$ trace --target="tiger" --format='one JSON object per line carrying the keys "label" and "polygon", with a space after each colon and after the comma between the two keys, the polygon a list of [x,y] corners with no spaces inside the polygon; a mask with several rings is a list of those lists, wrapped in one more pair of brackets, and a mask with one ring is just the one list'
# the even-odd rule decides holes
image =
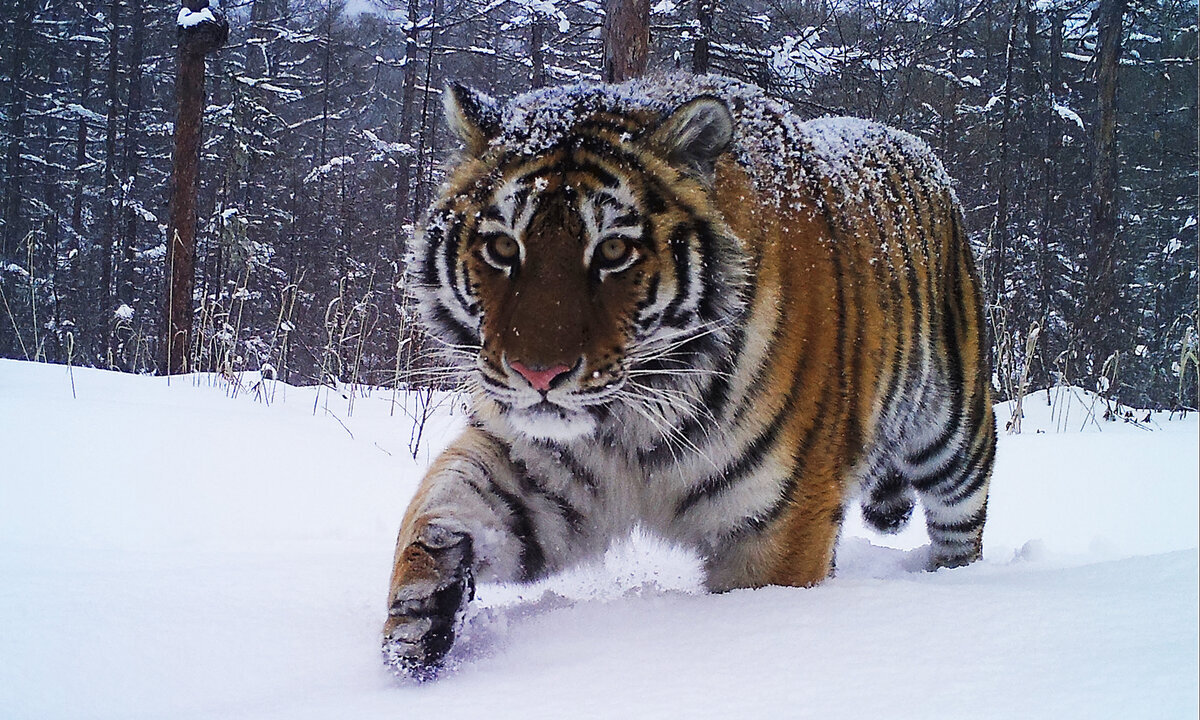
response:
{"label": "tiger", "polygon": [[638,528],[697,554],[707,590],[816,585],[832,575],[843,517],[856,499],[867,524],[886,533],[905,527],[919,499],[929,538],[928,569],[959,567],[980,558],[996,439],[979,280],[951,179],[924,141],[879,123],[849,118],[803,120],[759,89],[722,76],[675,75],[610,84],[587,82],[524,93],[504,103],[460,84],[448,85],[443,96],[446,120],[463,145],[437,198],[417,226],[407,260],[408,283],[430,334],[467,373],[470,402],[466,429],[429,467],[403,517],[392,568],[383,638],[384,661],[399,674],[424,679],[438,675],[479,582],[531,582],[596,556]]}

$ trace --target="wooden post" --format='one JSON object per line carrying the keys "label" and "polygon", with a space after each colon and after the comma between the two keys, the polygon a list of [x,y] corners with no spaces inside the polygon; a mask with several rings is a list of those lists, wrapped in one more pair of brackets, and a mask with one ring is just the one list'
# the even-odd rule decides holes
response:
{"label": "wooden post", "polygon": [[204,56],[221,47],[229,39],[229,24],[219,9],[209,6],[209,0],[185,0],[184,9],[179,14],[179,70],[175,77],[175,95],[180,105],[175,118],[175,145],[169,189],[170,195],[167,225],[167,303],[162,342],[162,372],[174,374],[188,371],[188,352],[192,338],[192,287],[196,279],[196,185],[200,160],[200,126],[204,118]]}
{"label": "wooden post", "polygon": [[166,374],[176,374],[188,371],[193,317],[193,295],[195,255],[195,236],[197,221],[196,197],[202,120],[205,98],[205,57],[225,44],[229,31],[228,23],[218,9],[209,7],[209,0],[185,0],[177,28],[179,42],[176,90],[178,106],[174,135],[173,167],[169,185],[170,192],[166,259],[168,276],[165,319],[162,343],[162,371]]}

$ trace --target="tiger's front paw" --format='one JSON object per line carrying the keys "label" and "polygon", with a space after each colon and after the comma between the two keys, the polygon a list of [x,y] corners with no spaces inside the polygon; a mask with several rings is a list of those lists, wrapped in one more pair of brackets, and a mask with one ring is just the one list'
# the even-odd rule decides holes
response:
{"label": "tiger's front paw", "polygon": [[471,570],[473,551],[470,537],[438,526],[429,526],[399,555],[390,599],[389,616],[384,628],[382,650],[385,662],[396,671],[421,681],[435,677],[443,659],[452,646],[462,613],[474,595],[474,580]]}

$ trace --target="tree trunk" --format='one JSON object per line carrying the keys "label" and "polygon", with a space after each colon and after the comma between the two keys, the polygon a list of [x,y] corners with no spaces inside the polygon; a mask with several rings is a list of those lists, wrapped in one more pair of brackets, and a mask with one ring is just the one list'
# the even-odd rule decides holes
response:
{"label": "tree trunk", "polygon": [[107,124],[105,144],[104,181],[104,211],[101,232],[101,267],[100,294],[98,300],[101,321],[102,345],[101,351],[106,358],[111,347],[111,330],[113,306],[112,286],[113,282],[116,190],[117,183],[116,148],[118,113],[119,59],[119,36],[121,0],[111,0],[108,20],[109,26],[107,79]]}
{"label": "tree trunk", "polygon": [[442,20],[443,0],[433,0],[431,19],[430,38],[426,60],[426,67],[419,139],[415,156],[416,170],[413,217],[417,217],[426,203],[429,192],[432,170],[432,162],[427,166],[425,161],[428,148],[434,147],[436,124],[430,124],[430,98],[431,90],[434,86],[435,52],[441,37],[440,24]]}
{"label": "tree trunk", "polygon": [[1010,149],[1013,144],[1011,139],[1012,91],[1014,57],[1023,0],[1015,0],[1013,7],[1007,42],[1005,72],[1005,86],[1001,120],[999,153],[996,175],[996,183],[998,187],[997,208],[993,223],[991,270],[988,274],[989,305],[1000,305],[1006,273],[1006,258],[1008,251],[1009,211],[1009,192],[1008,169]]}
{"label": "tree trunk", "polygon": [[715,0],[695,0],[695,13],[697,24],[693,49],[691,70],[695,73],[701,74],[709,72],[710,54],[710,40],[712,35],[715,5]]}
{"label": "tree trunk", "polygon": [[1114,274],[1115,247],[1117,230],[1117,207],[1115,195],[1117,181],[1116,112],[1119,61],[1122,50],[1123,19],[1128,0],[1102,0],[1099,9],[1099,32],[1096,79],[1098,89],[1097,120],[1094,133],[1092,188],[1092,237],[1086,253],[1087,267],[1086,301],[1081,318],[1081,325],[1088,347],[1093,354],[1094,370],[1098,375],[1101,364],[1115,348],[1113,314],[1117,293],[1117,284]]}
{"label": "tree trunk", "polygon": [[139,2],[133,5],[131,53],[129,60],[130,85],[124,125],[124,153],[122,173],[125,182],[122,199],[124,221],[121,230],[121,263],[117,289],[118,299],[125,304],[132,305],[134,301],[134,249],[138,216],[131,196],[138,179],[140,158],[137,140],[141,126],[140,115],[143,109],[142,72],[145,33],[143,4]]}
{"label": "tree trunk", "polygon": [[21,215],[21,203],[24,196],[24,171],[21,148],[26,141],[26,91],[24,78],[27,73],[26,62],[29,40],[33,30],[33,18],[34,8],[31,0],[24,0],[17,8],[15,26],[11,31],[15,41],[12,51],[12,62],[10,74],[8,119],[9,123],[9,142],[5,159],[5,180],[3,211],[4,228],[0,257],[16,259],[25,233],[25,224]]}
{"label": "tree trunk", "polygon": [[250,37],[246,57],[246,73],[255,79],[275,76],[275,60],[268,48],[271,44],[272,39],[277,33],[273,25],[280,22],[287,14],[287,0],[253,0],[250,15]]}
{"label": "tree trunk", "polygon": [[[75,150],[75,181],[73,193],[71,224],[75,237],[75,242],[78,243],[83,234],[82,214],[85,179],[86,150],[88,135],[87,119],[81,115],[78,121]],[[85,44],[82,62],[82,85],[80,91],[80,106],[86,109],[90,93],[91,79],[91,42]]]}
{"label": "tree trunk", "polygon": [[650,0],[607,0],[605,4],[605,15],[602,28],[603,50],[602,78],[606,82],[620,82],[644,75],[648,65],[649,45],[649,22]]}
{"label": "tree trunk", "polygon": [[[411,148],[413,102],[417,78],[416,63],[417,48],[415,27],[418,19],[418,0],[411,0],[408,4],[408,27],[405,31],[406,36],[405,49],[405,63],[403,77],[403,92],[398,142],[408,144]],[[396,235],[397,257],[402,257],[406,237],[404,227],[411,216],[409,212],[411,193],[411,170],[412,154],[405,154],[397,160],[396,197]]]}
{"label": "tree trunk", "polygon": [[[332,37],[333,27],[334,6],[331,2],[326,8],[324,16],[324,28],[321,82],[321,91],[322,103],[318,158],[316,164],[319,169],[328,161],[327,150],[329,130],[329,119],[331,107],[330,97],[332,52],[334,42]],[[325,218],[324,205],[326,172],[320,172],[317,179],[318,189],[317,211],[320,217]]]}
{"label": "tree trunk", "polygon": [[1064,11],[1059,8],[1051,8],[1050,15],[1049,67],[1047,89],[1047,131],[1044,152],[1044,171],[1042,198],[1042,214],[1040,226],[1038,267],[1039,277],[1040,312],[1043,320],[1049,315],[1052,301],[1051,268],[1052,248],[1056,247],[1060,213],[1058,196],[1059,170],[1062,142],[1062,128],[1055,105],[1065,98],[1061,85],[1061,77]]}
{"label": "tree trunk", "polygon": [[546,83],[544,56],[544,43],[545,21],[542,16],[535,12],[531,12],[530,37],[531,76],[530,83],[532,89],[543,87]]}
{"label": "tree trunk", "polygon": [[[179,26],[178,65],[176,83],[178,107],[174,138],[173,166],[169,187],[170,196],[167,235],[167,258],[168,284],[162,349],[163,359],[162,367],[166,374],[176,374],[188,371],[193,317],[193,296],[196,227],[197,221],[196,198],[202,118],[205,99],[205,56],[222,46],[228,37],[228,24],[218,10],[210,9],[216,22],[203,21],[187,27]],[[188,0],[199,6],[187,5],[194,12],[207,8],[208,0]]]}

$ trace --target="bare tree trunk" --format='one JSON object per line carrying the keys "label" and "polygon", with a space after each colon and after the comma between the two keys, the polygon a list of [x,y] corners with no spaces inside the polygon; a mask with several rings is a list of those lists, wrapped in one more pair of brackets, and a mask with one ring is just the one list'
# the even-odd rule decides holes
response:
{"label": "bare tree trunk", "polygon": [[710,40],[712,35],[715,5],[715,0],[695,0],[695,13],[697,24],[693,49],[691,70],[695,73],[701,74],[709,72],[710,54]]}
{"label": "bare tree trunk", "polygon": [[603,47],[603,58],[602,77],[605,82],[619,82],[644,75],[648,65],[649,45],[649,0],[607,0],[605,4],[605,15],[602,29]]}
{"label": "bare tree trunk", "polygon": [[1051,307],[1051,247],[1058,234],[1059,215],[1058,176],[1062,142],[1062,128],[1055,105],[1064,97],[1061,82],[1061,58],[1062,52],[1064,11],[1057,7],[1050,10],[1049,70],[1048,84],[1047,130],[1044,154],[1045,175],[1043,179],[1042,202],[1042,215],[1040,224],[1038,264],[1040,311],[1044,326]]}
{"label": "bare tree trunk", "polygon": [[1112,316],[1117,294],[1117,284],[1114,277],[1115,244],[1118,225],[1115,193],[1117,184],[1116,107],[1119,63],[1122,50],[1123,20],[1128,0],[1102,0],[1099,9],[1099,33],[1096,76],[1098,91],[1098,102],[1093,151],[1092,206],[1092,237],[1086,253],[1087,280],[1081,325],[1088,347],[1093,352],[1095,372],[1099,372],[1100,365],[1115,348]]}
{"label": "bare tree trunk", "polygon": [[111,347],[111,324],[113,308],[112,286],[113,282],[116,187],[117,183],[116,148],[118,113],[119,59],[119,36],[121,0],[111,0],[108,21],[109,25],[107,81],[107,124],[105,144],[104,181],[104,210],[101,231],[101,273],[99,303],[101,326],[102,353],[106,356]]}
{"label": "bare tree trunk", "polygon": [[252,77],[261,78],[275,75],[275,60],[268,48],[271,44],[272,37],[277,34],[273,25],[281,22],[281,18],[287,17],[287,0],[253,0],[250,15],[251,28],[249,32],[251,41],[248,45],[246,60],[246,71]]}
{"label": "bare tree trunk", "polygon": [[25,225],[21,217],[21,201],[24,196],[22,146],[26,139],[26,91],[24,77],[27,73],[26,62],[29,38],[33,30],[34,3],[29,0],[23,0],[16,10],[17,27],[13,28],[13,36],[16,41],[12,50],[12,62],[10,75],[8,119],[9,123],[9,142],[5,160],[5,178],[3,213],[4,225],[3,240],[0,244],[0,257],[15,258],[25,233]]}
{"label": "bare tree trunk", "polygon": [[[48,210],[44,220],[44,232],[43,245],[46,262],[46,272],[52,297],[52,309],[55,328],[61,328],[61,319],[58,298],[59,294],[56,280],[62,211],[59,196],[61,177],[56,173],[45,172],[42,177],[43,185],[42,194]],[[61,151],[57,142],[61,136],[63,124],[58,116],[48,114],[43,118],[44,126],[43,135],[46,139],[45,155],[47,163],[54,167],[60,166]],[[62,49],[58,44],[52,42],[47,49],[47,77],[51,87],[55,87],[60,73],[60,53]],[[63,356],[60,331],[47,333],[47,343],[52,350],[44,355],[50,361],[59,362]],[[56,5],[52,10],[51,23],[57,25],[60,18],[59,9]]]}
{"label": "bare tree trunk", "polygon": [[[329,130],[331,71],[333,40],[332,36],[333,28],[334,5],[330,2],[326,7],[324,18],[323,58],[322,62],[321,85],[322,104],[319,146],[319,156],[316,163],[317,167],[321,167],[328,161],[327,149]],[[325,181],[326,173],[322,172],[318,176],[318,190],[317,211],[320,217],[324,218]]]}
{"label": "bare tree trunk", "polygon": [[138,178],[140,162],[137,139],[141,124],[140,115],[143,109],[142,76],[142,65],[144,58],[144,40],[145,36],[143,3],[137,2],[133,7],[131,54],[129,61],[130,85],[124,125],[124,136],[125,142],[123,168],[124,186],[122,202],[124,221],[121,231],[121,262],[117,292],[119,301],[132,305],[134,292],[134,251],[138,214],[134,209],[131,195]]}
{"label": "bare tree trunk", "polygon": [[988,275],[989,305],[998,305],[1002,296],[1006,270],[1006,256],[1008,252],[1009,214],[1009,189],[1008,170],[1011,142],[1012,89],[1014,57],[1023,0],[1015,0],[1013,7],[1007,42],[1005,72],[1005,87],[1001,121],[999,156],[996,174],[998,188],[997,209],[993,220],[991,269]]}
{"label": "bare tree trunk", "polygon": [[531,11],[530,39],[531,77],[530,82],[531,88],[542,88],[546,83],[544,56],[544,43],[545,21],[541,15]]}
{"label": "bare tree trunk", "polygon": [[429,44],[426,59],[426,68],[419,138],[415,160],[417,172],[415,180],[416,188],[412,216],[416,217],[427,202],[432,171],[432,162],[426,164],[427,149],[434,146],[436,123],[431,125],[429,107],[435,68],[435,52],[441,37],[441,28],[443,0],[433,0]]}
{"label": "bare tree trunk", "polygon": [[[403,77],[403,93],[398,141],[411,146],[413,103],[417,78],[416,61],[417,48],[415,27],[418,19],[418,0],[410,0],[408,4],[408,26],[406,30],[405,55],[405,63]],[[409,210],[411,202],[411,154],[406,154],[397,160],[396,195],[396,235],[397,257],[402,256],[406,237],[404,228],[410,217]]]}
{"label": "bare tree trunk", "polygon": [[[202,119],[205,97],[205,56],[221,47],[228,38],[228,25],[221,13],[215,9],[210,10],[216,22],[203,21],[187,27],[179,26],[178,67],[176,85],[178,108],[174,139],[173,167],[171,176],[167,244],[168,287],[162,348],[163,358],[162,368],[167,375],[187,372],[193,317],[193,296],[196,227],[197,221],[196,196]],[[190,10],[197,12],[208,6],[208,0],[188,0]]]}
{"label": "bare tree trunk", "polygon": [[[73,190],[73,195],[71,225],[77,240],[83,235],[82,212],[85,178],[86,149],[88,133],[86,117],[81,116],[78,121],[75,152],[75,184]],[[86,109],[91,85],[91,42],[84,43],[84,52],[82,60],[82,86],[80,92],[80,106]]]}
{"label": "bare tree trunk", "polygon": [[[247,43],[246,74],[255,79],[275,78],[277,66],[278,27],[287,13],[287,0],[253,0],[250,15],[249,39]],[[258,152],[249,152],[245,158],[247,182],[243,183],[243,201],[246,212],[251,216],[262,213],[269,202],[265,196],[267,183],[254,180],[259,177],[261,157]],[[276,100],[272,93],[261,88],[246,88],[264,108],[275,108]]]}
{"label": "bare tree trunk", "polygon": [[[951,121],[955,114],[955,109],[957,105],[957,92],[954,85],[943,78],[942,87],[942,98],[941,109],[939,113],[939,131],[938,152],[943,161],[949,164],[957,160],[957,155],[951,151],[952,137],[957,134],[950,131]],[[949,49],[947,69],[956,73],[960,52],[960,21],[962,13],[961,0],[955,0]]]}

